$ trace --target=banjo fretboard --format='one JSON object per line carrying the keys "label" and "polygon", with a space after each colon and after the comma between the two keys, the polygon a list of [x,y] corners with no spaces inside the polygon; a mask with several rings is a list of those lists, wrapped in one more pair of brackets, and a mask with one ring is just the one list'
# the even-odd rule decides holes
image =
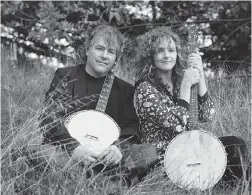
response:
{"label": "banjo fretboard", "polygon": [[[191,87],[190,101],[189,118],[189,130],[197,130],[199,129],[198,120],[199,111],[198,110],[198,84],[196,84]],[[189,28],[188,44],[189,48],[189,53],[195,53],[198,47],[197,41],[198,35],[197,37],[197,32],[198,30],[196,25],[190,25]]]}
{"label": "banjo fretboard", "polygon": [[114,68],[116,67],[113,67],[110,71],[106,77],[102,88],[101,93],[99,97],[97,105],[95,110],[101,112],[103,112],[104,114],[108,101],[109,97],[113,83],[115,75],[114,77]]}

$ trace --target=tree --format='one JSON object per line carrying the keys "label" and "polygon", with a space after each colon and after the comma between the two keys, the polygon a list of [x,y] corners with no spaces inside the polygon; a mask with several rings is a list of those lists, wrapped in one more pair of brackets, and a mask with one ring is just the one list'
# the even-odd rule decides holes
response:
{"label": "tree", "polygon": [[[166,25],[172,27],[185,40],[187,35],[186,26],[189,23],[195,23],[199,25],[200,30],[201,50],[204,54],[204,60],[209,63],[214,68],[218,68],[225,61],[242,61],[245,65],[248,61],[250,66],[251,30],[251,1],[245,1],[220,2],[190,1],[93,1],[16,1],[1,1],[2,10],[1,17],[1,22],[4,26],[13,28],[12,38],[1,35],[2,41],[13,41],[29,50],[43,55],[52,56],[61,56],[64,62],[70,47],[76,49],[85,41],[87,30],[101,23],[109,23],[117,27],[131,39],[156,26]],[[225,67],[232,72],[236,66]],[[33,43],[29,45],[24,44],[28,41]]]}

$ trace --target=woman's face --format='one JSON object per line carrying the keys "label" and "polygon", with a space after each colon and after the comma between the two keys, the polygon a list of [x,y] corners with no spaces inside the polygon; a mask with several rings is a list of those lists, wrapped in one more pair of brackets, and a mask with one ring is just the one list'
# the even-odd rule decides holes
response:
{"label": "woman's face", "polygon": [[158,70],[165,73],[171,71],[174,67],[176,63],[177,57],[177,53],[175,41],[171,38],[170,39],[164,38],[163,39],[162,38],[157,46],[157,48],[153,58],[155,66]]}

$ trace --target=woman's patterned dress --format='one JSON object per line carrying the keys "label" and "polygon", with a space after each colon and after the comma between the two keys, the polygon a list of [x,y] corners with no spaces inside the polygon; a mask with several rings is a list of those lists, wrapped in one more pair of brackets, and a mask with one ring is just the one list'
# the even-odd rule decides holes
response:
{"label": "woman's patterned dress", "polygon": [[[178,99],[179,95],[179,88],[175,87],[173,90],[173,95],[169,92],[164,84],[158,84],[149,79],[145,79],[137,83],[134,96],[134,101],[136,112],[138,116],[140,123],[140,131],[142,135],[142,143],[150,143],[156,147],[158,152],[158,162],[162,161],[166,149],[171,140],[177,135],[188,128],[187,125],[189,117],[189,104],[185,101],[181,99]],[[205,121],[210,119],[214,112],[213,103],[207,93],[201,97],[199,95],[199,121]]]}

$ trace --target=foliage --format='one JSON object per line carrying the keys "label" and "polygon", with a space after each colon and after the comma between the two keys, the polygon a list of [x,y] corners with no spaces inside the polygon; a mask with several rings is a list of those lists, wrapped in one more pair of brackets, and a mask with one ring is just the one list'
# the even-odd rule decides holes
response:
{"label": "foliage", "polygon": [[[24,42],[20,42],[20,40],[33,42],[34,46],[32,45],[27,48],[44,55],[56,55],[61,54],[64,61],[68,52],[72,47],[76,49],[79,45],[83,44],[86,37],[87,30],[101,23],[108,23],[117,27],[131,39],[158,25],[166,25],[170,26],[184,39],[186,35],[185,27],[187,23],[197,23],[200,28],[201,41],[209,41],[212,43],[206,46],[201,42],[201,49],[204,54],[204,60],[212,65],[213,68],[218,68],[225,60],[232,61],[243,61],[248,68],[250,63],[251,19],[251,1],[245,1],[211,2],[203,1],[4,1],[0,3],[2,7],[1,19],[1,23],[6,26],[14,28],[17,33],[13,38],[8,38],[1,36],[3,40],[15,41],[20,45],[25,46]],[[233,63],[231,67],[225,67],[232,71],[237,67]]]}

